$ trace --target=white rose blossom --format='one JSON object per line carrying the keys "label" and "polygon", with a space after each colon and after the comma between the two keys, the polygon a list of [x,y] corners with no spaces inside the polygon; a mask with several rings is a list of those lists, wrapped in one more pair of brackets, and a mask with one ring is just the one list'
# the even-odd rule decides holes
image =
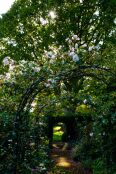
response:
{"label": "white rose blossom", "polygon": [[75,49],[78,49],[78,44],[76,42],[75,47]]}
{"label": "white rose blossom", "polygon": [[78,38],[78,36],[76,35],[72,35],[72,39],[77,40]]}
{"label": "white rose blossom", "polygon": [[10,63],[9,70],[13,71],[12,70],[16,67],[14,66],[11,64]]}
{"label": "white rose blossom", "polygon": [[9,57],[5,57],[3,60],[4,67],[5,66],[10,64],[10,58]]}
{"label": "white rose blossom", "polygon": [[92,137],[93,136],[93,132],[92,131],[89,135]]}
{"label": "white rose blossom", "polygon": [[91,46],[87,49],[90,51],[92,51],[94,48],[94,46]]}
{"label": "white rose blossom", "polygon": [[82,102],[85,104],[87,104],[87,99],[86,99]]}
{"label": "white rose blossom", "polygon": [[33,68],[34,72],[39,72],[40,71],[40,67],[37,67]]}
{"label": "white rose blossom", "polygon": [[70,45],[72,42],[72,40],[69,39],[68,42]]}
{"label": "white rose blossom", "polygon": [[67,54],[71,57],[73,57],[75,55],[74,51],[70,52]]}
{"label": "white rose blossom", "polygon": [[48,83],[44,83],[45,87],[50,87],[50,84]]}
{"label": "white rose blossom", "polygon": [[79,56],[76,54],[74,54],[72,58],[74,62],[78,62],[79,60]]}
{"label": "white rose blossom", "polygon": [[48,58],[55,58],[55,54],[51,51],[47,53]]}
{"label": "white rose blossom", "polygon": [[52,83],[52,84],[56,82],[54,79],[48,79],[48,83]]}

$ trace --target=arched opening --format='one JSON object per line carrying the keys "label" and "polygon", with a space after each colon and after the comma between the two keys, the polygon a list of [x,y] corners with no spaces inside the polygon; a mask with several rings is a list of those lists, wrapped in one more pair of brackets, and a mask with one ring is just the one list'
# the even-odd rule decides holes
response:
{"label": "arched opening", "polygon": [[[33,130],[31,130],[30,129],[30,125],[29,114],[28,114],[31,108],[31,105],[38,93],[41,93],[41,91],[44,91],[47,97],[47,89],[45,85],[46,77],[43,75],[41,76],[27,88],[24,94],[22,95],[21,100],[19,103],[14,121],[13,136],[15,136],[11,139],[13,139],[12,147],[13,145],[13,162],[14,160],[13,169],[13,174],[16,174],[18,170],[18,166],[25,160],[25,157],[28,149],[27,140],[30,138],[27,138],[31,135],[30,132],[32,131],[33,134]],[[45,134],[48,134],[49,144],[52,145],[53,139],[53,129],[54,125],[61,122],[62,123],[66,125],[67,134],[66,137],[66,141],[72,141],[74,140],[76,136],[75,127],[76,127],[75,122],[76,124],[75,118],[73,114],[72,115],[56,116],[57,117],[53,116],[52,117],[53,109],[51,113],[51,109],[49,108],[45,115],[47,115],[48,123],[47,121],[48,128],[46,132],[48,132]],[[38,140],[37,139],[38,131],[35,131],[36,132],[35,135],[37,136],[33,136],[33,139],[36,140]],[[37,142],[37,148],[33,149],[36,151],[34,152],[38,152],[39,147]],[[33,123],[35,127],[34,127],[35,129],[37,125],[37,130],[40,128],[37,124]],[[42,108],[47,107],[48,103],[47,103],[39,109],[44,109]],[[60,77],[60,80],[64,80],[64,75]],[[80,78],[83,77],[83,74],[79,74]],[[66,79],[67,80],[68,80],[67,75],[65,75]],[[42,133],[44,132],[42,131],[41,131]],[[23,122],[23,127],[22,125]]]}
{"label": "arched opening", "polygon": [[58,116],[56,117],[52,116],[48,116],[48,134],[47,132],[49,141],[49,147],[52,148],[53,143],[56,142],[66,142],[66,143],[75,141],[75,140],[77,137],[76,121],[75,117],[69,116],[65,115],[67,116]]}
{"label": "arched opening", "polygon": [[63,139],[62,138],[65,133],[66,135],[66,131],[65,128],[66,130],[65,126],[66,127],[64,123],[58,123],[54,125],[53,128],[53,143],[56,142],[62,142]]}

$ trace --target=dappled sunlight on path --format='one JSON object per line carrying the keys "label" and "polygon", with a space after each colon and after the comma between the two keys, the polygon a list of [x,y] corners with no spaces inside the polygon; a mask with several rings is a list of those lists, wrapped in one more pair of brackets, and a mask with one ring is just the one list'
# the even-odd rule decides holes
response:
{"label": "dappled sunlight on path", "polygon": [[65,143],[63,147],[62,143],[58,143],[60,144],[53,144],[52,157],[52,159],[55,161],[55,165],[60,167],[69,168],[73,166],[74,166],[74,162],[72,163],[71,159],[70,150],[66,150],[64,146],[65,146]]}
{"label": "dappled sunlight on path", "polygon": [[[51,157],[54,162],[55,167],[58,169],[55,173],[53,171],[53,174],[58,174],[56,173],[61,174],[87,174],[87,173],[83,168],[81,163],[79,161],[78,163],[73,160],[71,154],[71,149],[70,151],[67,147],[67,146],[66,142],[65,144],[61,143],[55,143],[54,145],[53,143],[53,148],[52,150]],[[51,172],[50,174],[52,174]],[[89,172],[88,174],[90,174]]]}
{"label": "dappled sunlight on path", "polygon": [[70,167],[71,165],[71,163],[66,159],[68,158],[63,157],[59,157],[59,158],[57,162],[56,166],[66,167]]}

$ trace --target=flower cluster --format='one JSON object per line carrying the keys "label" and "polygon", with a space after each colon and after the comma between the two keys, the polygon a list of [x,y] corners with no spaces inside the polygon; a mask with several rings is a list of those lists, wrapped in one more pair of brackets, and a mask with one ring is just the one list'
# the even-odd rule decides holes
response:
{"label": "flower cluster", "polygon": [[46,83],[44,83],[45,87],[52,87],[52,84],[53,86],[56,82],[56,80],[52,79],[48,79]]}
{"label": "flower cluster", "polygon": [[52,51],[48,51],[50,52],[47,52],[47,57],[52,59],[56,57],[54,53]]}
{"label": "flower cluster", "polygon": [[78,43],[80,40],[80,39],[77,35],[73,34],[72,36],[71,34],[71,38],[67,38],[66,41],[68,43],[69,47],[68,56],[71,57],[74,62],[78,62],[80,60],[79,57],[78,53],[79,51],[79,47]]}
{"label": "flower cluster", "polygon": [[10,57],[5,57],[3,60],[3,62],[4,66],[9,65],[10,65]]}

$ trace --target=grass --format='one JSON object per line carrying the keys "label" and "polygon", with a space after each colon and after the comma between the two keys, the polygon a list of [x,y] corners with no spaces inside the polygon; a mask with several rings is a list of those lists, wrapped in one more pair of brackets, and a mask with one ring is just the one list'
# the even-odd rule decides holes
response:
{"label": "grass", "polygon": [[55,126],[53,129],[53,141],[62,141],[63,130],[62,132],[61,127],[62,126]]}

